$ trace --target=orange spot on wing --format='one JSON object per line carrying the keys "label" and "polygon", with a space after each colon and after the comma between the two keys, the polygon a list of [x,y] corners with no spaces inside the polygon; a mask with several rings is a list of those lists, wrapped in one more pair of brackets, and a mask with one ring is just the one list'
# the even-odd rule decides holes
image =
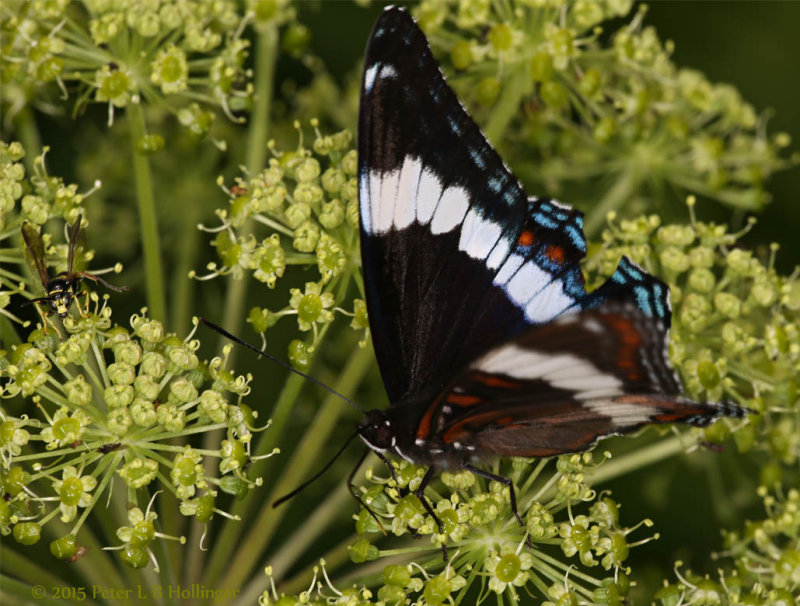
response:
{"label": "orange spot on wing", "polygon": [[520,384],[516,382],[493,375],[475,373],[470,376],[470,379],[475,382],[489,387],[500,388],[519,388]]}
{"label": "orange spot on wing", "polygon": [[550,245],[545,248],[544,254],[552,261],[559,264],[564,263],[565,259],[564,250],[562,247],[555,245]]}
{"label": "orange spot on wing", "polygon": [[457,393],[450,393],[447,397],[446,402],[459,406],[471,406],[482,403],[484,400],[479,397],[467,394]]}
{"label": "orange spot on wing", "polygon": [[628,380],[634,381],[638,380],[640,376],[637,370],[637,351],[641,344],[641,338],[638,332],[629,319],[621,316],[610,316],[608,320],[621,340],[621,346],[617,356],[616,362],[617,366],[627,371]]}
{"label": "orange spot on wing", "polygon": [[423,416],[419,421],[416,434],[418,439],[425,439],[430,435],[432,419],[433,415],[438,407],[438,401],[434,401],[428,408]]}
{"label": "orange spot on wing", "polygon": [[534,239],[533,233],[529,230],[524,230],[520,235],[518,240],[518,244],[525,247],[529,246],[533,243]]}

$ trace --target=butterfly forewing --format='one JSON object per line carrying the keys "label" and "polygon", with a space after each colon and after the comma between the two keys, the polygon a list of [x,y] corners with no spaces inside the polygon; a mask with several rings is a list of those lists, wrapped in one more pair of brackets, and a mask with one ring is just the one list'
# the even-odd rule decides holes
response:
{"label": "butterfly forewing", "polygon": [[399,9],[387,9],[374,28],[366,55],[359,120],[359,178],[363,261],[367,301],[376,353],[391,402],[435,395],[465,365],[488,348],[516,334],[530,323],[548,321],[584,294],[578,263],[585,251],[580,213],[548,200],[528,199],[518,182],[459,103],[433,59],[425,37],[408,14]]}

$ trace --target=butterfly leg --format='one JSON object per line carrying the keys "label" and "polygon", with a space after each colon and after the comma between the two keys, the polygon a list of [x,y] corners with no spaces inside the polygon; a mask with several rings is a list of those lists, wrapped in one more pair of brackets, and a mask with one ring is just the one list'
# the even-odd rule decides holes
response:
{"label": "butterfly leg", "polygon": [[521,526],[526,527],[518,512],[517,508],[515,491],[512,480],[506,477],[497,475],[475,467],[466,463],[462,467],[476,475],[483,477],[487,479],[496,481],[509,488],[511,510]]}
{"label": "butterfly leg", "polygon": [[371,450],[365,450],[354,466],[347,479],[348,488],[354,498],[371,516],[375,520],[383,534],[387,534],[380,520],[377,516],[363,500],[359,494],[354,483],[354,478],[370,451]]}
{"label": "butterfly leg", "polygon": [[[418,487],[414,492],[415,496],[420,500],[427,512],[435,522],[440,535],[444,535],[444,529],[441,520],[435,512],[430,502],[424,494],[425,489],[433,478],[435,473],[435,467],[431,466],[427,470]],[[446,544],[444,541],[441,545],[442,551],[443,561],[447,562],[449,558]]]}

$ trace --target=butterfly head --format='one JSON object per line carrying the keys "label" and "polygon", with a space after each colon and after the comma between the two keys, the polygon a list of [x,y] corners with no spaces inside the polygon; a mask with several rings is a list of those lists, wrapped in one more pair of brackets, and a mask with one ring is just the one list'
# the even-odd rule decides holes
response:
{"label": "butterfly head", "polygon": [[393,449],[396,441],[394,433],[392,429],[390,420],[384,412],[380,410],[372,410],[367,412],[363,422],[357,426],[358,433],[364,442],[372,449],[378,452],[383,452]]}

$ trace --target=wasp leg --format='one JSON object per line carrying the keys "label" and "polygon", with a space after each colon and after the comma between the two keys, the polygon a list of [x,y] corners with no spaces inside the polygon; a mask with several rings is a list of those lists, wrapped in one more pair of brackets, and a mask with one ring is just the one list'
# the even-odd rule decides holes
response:
{"label": "wasp leg", "polygon": [[86,319],[90,316],[82,310],[83,309],[78,298],[82,295],[86,295],[86,299],[84,304],[88,310],[89,306],[89,290],[85,290],[80,293],[78,293],[72,298],[75,302],[77,308],[82,318]]}
{"label": "wasp leg", "polygon": [[59,339],[63,339],[60,332],[55,324],[49,317],[51,313],[48,308],[46,312],[42,311],[39,300],[35,300],[31,303],[33,303],[42,320],[43,327],[43,332],[46,336],[47,332],[48,326],[52,326],[55,331],[58,335]]}

